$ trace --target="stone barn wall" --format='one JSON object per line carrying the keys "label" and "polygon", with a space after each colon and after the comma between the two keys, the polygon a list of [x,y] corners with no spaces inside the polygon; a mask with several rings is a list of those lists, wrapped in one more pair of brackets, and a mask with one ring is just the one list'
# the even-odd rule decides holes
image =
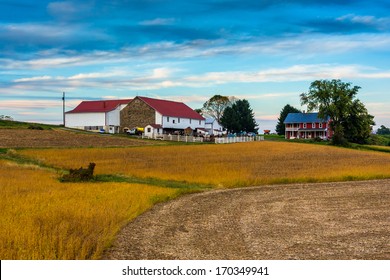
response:
{"label": "stone barn wall", "polygon": [[130,129],[137,127],[144,127],[150,124],[154,124],[156,120],[155,119],[155,110],[152,108],[142,100],[136,97],[120,112],[120,131],[123,132],[126,127]]}

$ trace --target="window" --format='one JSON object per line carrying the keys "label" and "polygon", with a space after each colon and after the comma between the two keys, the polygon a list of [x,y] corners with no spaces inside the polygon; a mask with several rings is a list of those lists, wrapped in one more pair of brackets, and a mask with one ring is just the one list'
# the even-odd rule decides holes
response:
{"label": "window", "polygon": [[175,124],[175,121],[174,118],[172,122]]}
{"label": "window", "polygon": [[169,117],[167,117],[167,122],[169,122]]}
{"label": "window", "polygon": [[303,123],[303,128],[306,128],[306,123]]}
{"label": "window", "polygon": [[314,123],[312,123],[312,128],[316,128],[316,124]]}
{"label": "window", "polygon": [[178,118],[178,123],[180,123],[180,118]]}
{"label": "window", "polygon": [[192,123],[192,119],[190,119],[189,121],[190,125]]}
{"label": "window", "polygon": [[323,124],[321,123],[319,123],[319,128],[322,128],[323,126]]}
{"label": "window", "polygon": [[201,120],[199,120],[199,125],[201,125]]}
{"label": "window", "polygon": [[148,134],[149,133],[151,132],[151,128],[149,126],[147,129]]}

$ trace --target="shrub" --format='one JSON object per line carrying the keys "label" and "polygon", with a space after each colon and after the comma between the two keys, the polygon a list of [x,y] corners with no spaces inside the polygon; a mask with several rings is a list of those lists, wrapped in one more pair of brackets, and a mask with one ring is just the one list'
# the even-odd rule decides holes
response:
{"label": "shrub", "polygon": [[33,125],[29,125],[28,128],[28,129],[39,130],[44,130],[43,127],[42,127],[38,125],[32,124]]}
{"label": "shrub", "polygon": [[94,169],[96,165],[95,163],[90,163],[88,167],[89,168],[85,168],[81,167],[78,169],[70,169],[68,174],[63,175],[60,179],[61,182],[79,182],[90,181],[94,179],[93,172],[94,174]]}

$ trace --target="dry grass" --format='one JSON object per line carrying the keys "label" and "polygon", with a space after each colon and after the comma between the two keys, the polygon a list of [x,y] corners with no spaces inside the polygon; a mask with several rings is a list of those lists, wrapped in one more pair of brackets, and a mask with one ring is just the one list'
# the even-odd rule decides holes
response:
{"label": "dry grass", "polygon": [[[359,151],[325,146],[280,142],[255,142],[229,145],[156,146],[109,148],[95,148],[41,149],[19,150],[13,152],[62,168],[77,168],[95,161],[97,174],[123,175],[144,178],[152,177],[160,180],[173,180],[204,184],[211,184],[217,187],[229,187],[279,183],[329,181],[359,179],[390,178],[390,154],[371,151]],[[32,165],[22,167],[17,164],[0,159],[0,223],[0,259],[98,259],[121,228],[129,221],[152,206],[157,201],[178,196],[177,190],[152,186],[123,183],[61,183],[57,181],[58,174]]]}
{"label": "dry grass", "polygon": [[96,163],[96,172],[102,174],[119,174],[144,178],[154,177],[166,180],[176,180],[196,183],[211,184],[221,187],[245,186],[278,183],[336,181],[361,179],[390,178],[390,154],[370,151],[362,151],[326,146],[281,142],[255,142],[230,145],[167,146],[101,149],[67,149],[66,151],[58,149],[42,150],[30,150],[20,151],[21,154],[38,159],[46,163],[65,168],[85,166],[92,161]]}
{"label": "dry grass", "polygon": [[57,174],[32,166],[22,167],[4,160],[0,160],[0,259],[96,259],[100,257],[103,251],[112,241],[120,229],[129,221],[148,209],[157,202],[177,196],[176,190],[152,186],[121,183],[60,183],[57,179]]}

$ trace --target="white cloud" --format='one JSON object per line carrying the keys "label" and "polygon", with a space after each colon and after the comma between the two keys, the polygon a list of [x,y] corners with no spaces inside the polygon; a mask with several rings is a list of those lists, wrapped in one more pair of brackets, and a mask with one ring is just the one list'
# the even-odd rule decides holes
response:
{"label": "white cloud", "polygon": [[[256,71],[239,71],[207,72],[203,74],[186,76],[183,73],[182,69],[168,68],[159,68],[147,69],[143,71],[134,72],[123,69],[106,70],[101,72],[81,73],[67,77],[57,76],[41,76],[21,78],[14,80],[14,87],[28,89],[51,88],[54,92],[59,88],[88,88],[134,90],[155,90],[164,88],[185,87],[204,87],[213,86],[231,83],[250,83],[311,81],[319,79],[386,79],[390,78],[390,71],[382,71],[374,68],[370,68],[357,65],[310,64],[296,65],[286,67],[272,68]],[[271,93],[267,94],[250,96],[254,99],[271,99],[287,97],[290,93]]]}
{"label": "white cloud", "polygon": [[[390,47],[390,34],[384,34],[330,35],[314,35],[310,34],[296,37],[276,38],[254,38],[250,41],[238,42],[234,44],[229,44],[224,40],[197,40],[183,43],[165,42],[153,43],[140,46],[124,48],[116,51],[93,51],[86,54],[71,52],[64,54],[58,50],[54,50],[47,52],[44,58],[26,59],[17,60],[15,59],[0,59],[0,64],[3,69],[31,69],[62,68],[74,66],[107,65],[117,64],[130,65],[145,64],[159,60],[168,59],[178,61],[185,61],[192,58],[203,57],[213,57],[229,55],[244,55],[246,56],[255,55],[260,58],[262,55],[271,56],[291,56],[296,59],[309,58],[325,52],[327,55],[347,53],[356,50],[361,52],[368,51],[387,51]],[[53,34],[57,32],[69,32],[68,36],[73,31],[61,31],[59,26],[44,32],[40,30],[39,26],[31,27],[35,32]],[[18,29],[25,29],[21,25]],[[95,36],[103,36],[98,34]]]}
{"label": "white cloud", "polygon": [[212,72],[200,75],[196,75],[185,78],[185,81],[194,86],[202,86],[215,84],[236,83],[248,83],[271,82],[284,82],[307,81],[311,81],[317,79],[331,79],[354,78],[368,78],[366,79],[386,78],[390,77],[390,71],[380,72],[365,72],[366,68],[355,65],[342,65],[320,64],[315,64],[313,65],[296,65],[284,68],[273,68],[254,72],[246,71],[224,72]]}
{"label": "white cloud", "polygon": [[41,81],[45,81],[52,80],[53,78],[49,76],[37,76],[39,77],[24,78],[16,79],[12,82],[17,83],[30,82]]}
{"label": "white cloud", "polygon": [[140,25],[149,26],[158,26],[171,25],[175,23],[175,18],[154,18],[156,19],[142,21],[138,24]]}
{"label": "white cloud", "polygon": [[8,109],[12,108],[17,110],[24,109],[22,110],[29,109],[45,109],[51,107],[58,107],[62,104],[60,100],[59,101],[43,100],[2,100],[0,103],[0,109]]}
{"label": "white cloud", "polygon": [[368,15],[364,16],[352,14],[348,14],[340,17],[336,19],[337,21],[346,22],[368,25],[373,26],[379,29],[389,29],[390,19],[389,17],[380,17],[370,16]]}
{"label": "white cloud", "polygon": [[50,15],[61,20],[70,20],[81,17],[85,17],[87,13],[91,10],[93,2],[91,1],[84,1],[86,2],[80,1],[75,2],[71,1],[59,1],[55,2],[50,2],[47,6],[47,10]]}

